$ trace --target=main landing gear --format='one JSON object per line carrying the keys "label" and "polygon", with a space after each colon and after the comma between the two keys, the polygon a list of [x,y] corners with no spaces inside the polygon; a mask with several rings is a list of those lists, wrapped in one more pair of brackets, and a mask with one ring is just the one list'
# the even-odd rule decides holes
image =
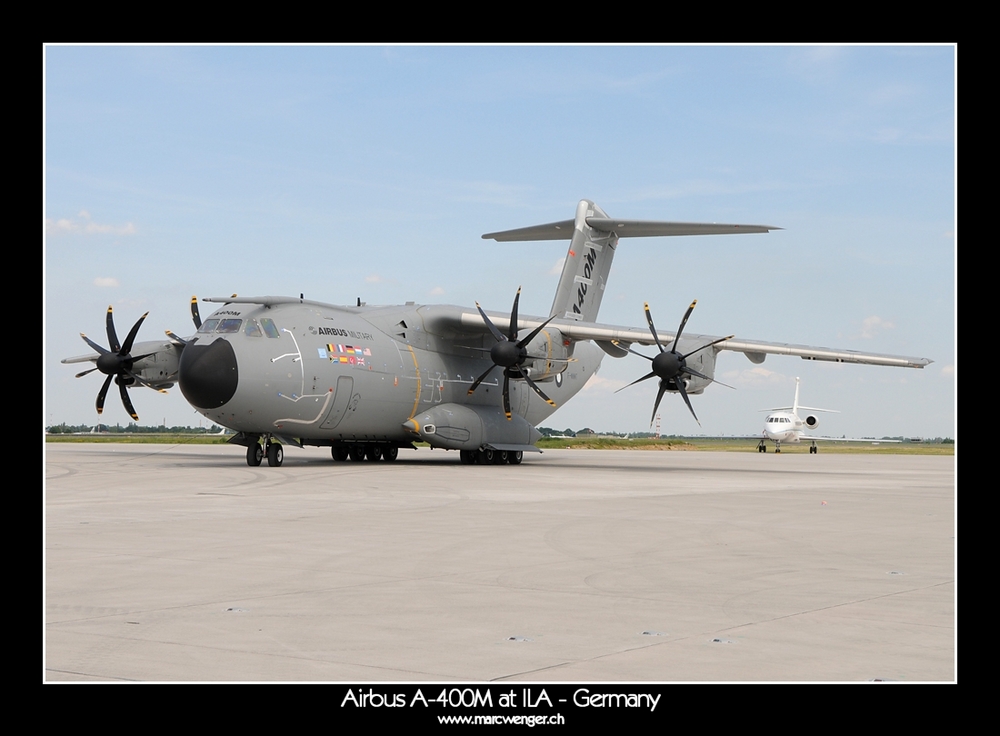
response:
{"label": "main landing gear", "polygon": [[757,447],[757,449],[759,453],[766,453],[767,449],[765,440],[762,439],[759,443]]}
{"label": "main landing gear", "polygon": [[357,462],[365,460],[374,462],[380,460],[391,462],[397,459],[399,450],[398,446],[385,443],[353,443],[349,445],[331,445],[331,455],[334,461],[342,462],[348,459]]}
{"label": "main landing gear", "polygon": [[523,456],[523,451],[506,451],[494,450],[491,448],[485,448],[477,451],[470,451],[464,450],[460,451],[460,459],[462,464],[499,465],[507,464],[516,465],[522,464]]}
{"label": "main landing gear", "polygon": [[818,448],[815,444],[815,442],[813,442],[810,447],[809,450],[809,454],[817,454],[818,452]]}

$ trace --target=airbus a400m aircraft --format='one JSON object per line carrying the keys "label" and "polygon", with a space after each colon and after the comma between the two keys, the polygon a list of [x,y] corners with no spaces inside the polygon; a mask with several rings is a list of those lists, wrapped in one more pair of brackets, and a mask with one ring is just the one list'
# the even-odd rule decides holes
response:
{"label": "airbus a400m aircraft", "polygon": [[664,393],[679,393],[694,415],[690,399],[714,381],[716,356],[723,350],[742,352],[754,363],[762,363],[767,354],[797,355],[805,359],[922,368],[931,360],[682,333],[695,304],[687,310],[676,333],[657,331],[647,305],[647,329],[605,325],[595,322],[620,238],[768,232],[771,226],[657,222],[613,219],[591,201],[582,200],[571,220],[483,235],[496,241],[571,240],[549,317],[521,317],[516,295],[510,315],[448,305],[338,306],[299,298],[276,296],[207,298],[221,306],[202,323],[196,300],[192,299],[192,316],[198,332],[182,339],[167,330],[168,341],[134,343],[143,314],[122,344],[118,342],[110,306],[106,318],[108,349],[83,336],[95,353],[66,359],[65,363],[94,361],[96,369],[107,376],[96,400],[99,414],[112,380],[116,380],[125,409],[137,420],[127,389],[139,385],[162,391],[178,382],[185,398],[204,416],[236,433],[230,441],[246,447],[247,464],[281,466],[284,446],[330,446],[333,460],[395,460],[399,450],[424,440],[433,447],[459,451],[463,463],[520,464],[524,452],[537,452],[538,424],[582,389],[605,355],[625,357],[633,344],[658,346],[645,379],[659,378],[654,414]]}

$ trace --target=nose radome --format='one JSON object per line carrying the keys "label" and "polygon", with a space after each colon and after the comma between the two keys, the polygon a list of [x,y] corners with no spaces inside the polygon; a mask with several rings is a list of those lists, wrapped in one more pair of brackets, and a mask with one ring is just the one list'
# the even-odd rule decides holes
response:
{"label": "nose radome", "polygon": [[179,368],[179,386],[187,401],[197,408],[208,409],[221,407],[233,397],[238,385],[238,366],[235,353],[230,343],[224,339],[218,339],[208,345],[200,345],[196,342],[186,346],[182,352]]}

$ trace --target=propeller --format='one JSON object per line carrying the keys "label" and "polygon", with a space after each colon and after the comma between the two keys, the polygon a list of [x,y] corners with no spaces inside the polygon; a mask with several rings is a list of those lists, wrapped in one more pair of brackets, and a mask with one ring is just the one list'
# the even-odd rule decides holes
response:
{"label": "propeller", "polygon": [[192,296],[191,301],[191,307],[190,305],[192,319],[195,325],[196,329],[200,329],[202,322],[199,311],[196,296]]}
{"label": "propeller", "polygon": [[106,349],[81,333],[81,338],[93,349],[99,353],[95,368],[76,374],[76,379],[98,370],[108,376],[97,395],[96,408],[99,415],[103,412],[106,396],[112,379],[116,379],[119,386],[121,399],[126,410],[134,420],[139,420],[127,393],[127,385],[136,382],[162,392],[166,391],[153,386],[132,371],[133,364],[153,354],[149,353],[136,356],[130,354],[137,333],[148,312],[142,315],[131,329],[123,343],[119,343],[113,320],[113,310],[110,305],[107,310],[106,327],[110,350]]}
{"label": "propeller", "polygon": [[[196,295],[191,297],[190,308],[192,320],[197,330],[201,327],[202,323],[197,302],[197,298]],[[164,332],[174,343],[184,346],[188,345],[187,341],[179,337],[169,329]]]}
{"label": "propeller", "polygon": [[493,365],[476,379],[468,391],[470,396],[495,367],[504,368],[503,394],[503,403],[505,414],[509,421],[512,417],[509,394],[509,381],[511,377],[523,379],[539,397],[552,406],[557,406],[531,379],[521,366],[529,357],[525,346],[553,319],[555,314],[541,324],[521,340],[517,339],[518,304],[521,290],[519,287],[514,299],[509,327],[509,333],[506,337],[493,323],[476,301],[476,306],[492,335],[497,341],[489,350]]}
{"label": "propeller", "polygon": [[[694,411],[686,391],[683,376],[687,375],[694,376],[716,383],[721,383],[687,365],[685,360],[695,354],[718,343],[731,339],[733,335],[717,339],[683,355],[677,349],[682,333],[697,302],[695,299],[688,308],[668,349],[664,348],[657,335],[651,315],[648,303],[643,304],[650,331],[659,350],[659,354],[651,358],[630,348],[625,348],[629,352],[651,361],[651,371],[618,391],[654,377],[660,378],[659,390],[655,401],[650,424],[655,418],[657,409],[664,393],[668,390],[675,390],[680,394],[700,427],[700,423]],[[616,341],[612,341],[616,346],[623,347]]]}

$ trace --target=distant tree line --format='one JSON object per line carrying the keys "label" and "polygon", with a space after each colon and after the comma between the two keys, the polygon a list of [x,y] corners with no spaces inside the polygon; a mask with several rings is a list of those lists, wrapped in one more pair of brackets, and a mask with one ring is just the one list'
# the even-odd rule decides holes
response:
{"label": "distant tree line", "polygon": [[100,424],[96,425],[69,425],[64,423],[47,427],[46,432],[50,434],[75,434],[95,432],[99,433],[124,434],[218,434],[222,428],[214,424],[211,428],[178,426],[170,427],[162,426],[145,426],[132,422],[123,427],[119,424],[114,426]]}

